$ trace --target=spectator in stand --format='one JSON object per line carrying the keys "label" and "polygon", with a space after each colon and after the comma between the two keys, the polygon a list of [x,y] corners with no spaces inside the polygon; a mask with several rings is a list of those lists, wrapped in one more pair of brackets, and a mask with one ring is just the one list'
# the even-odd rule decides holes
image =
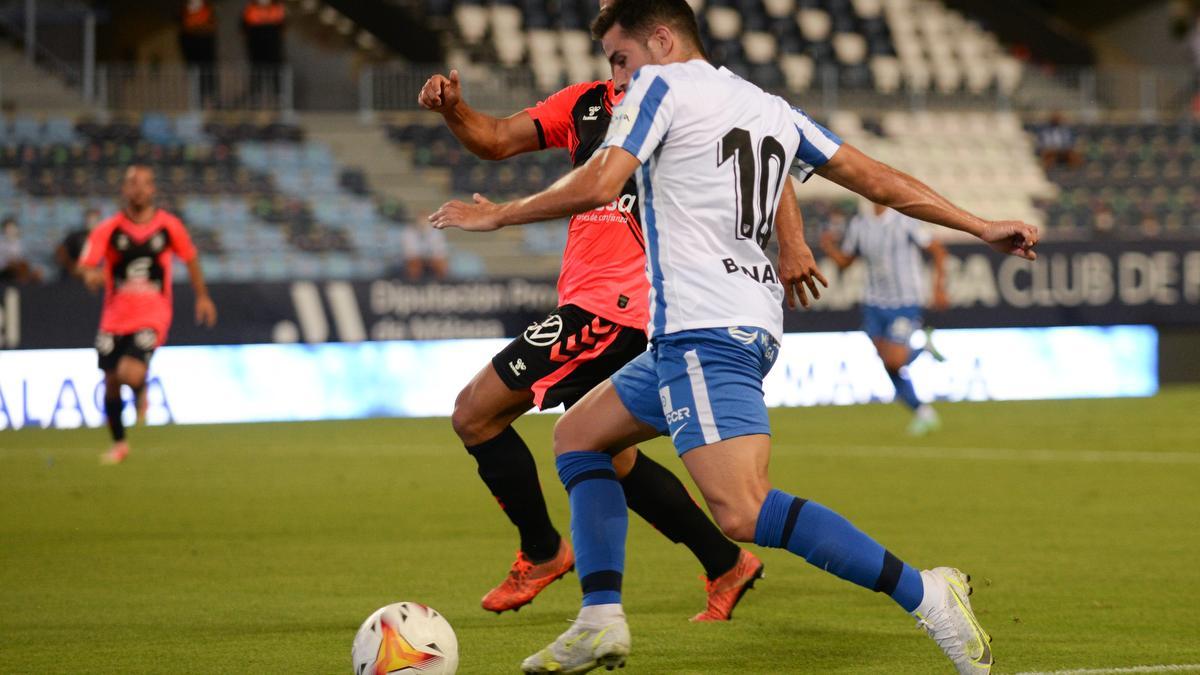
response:
{"label": "spectator in stand", "polygon": [[283,3],[278,0],[249,0],[243,9],[242,24],[245,36],[247,53],[252,66],[251,81],[251,97],[257,100],[265,91],[272,96],[279,96],[279,71],[284,61],[283,39],[286,11]]}
{"label": "spectator in stand", "polygon": [[1053,112],[1046,126],[1041,129],[1037,136],[1037,147],[1043,166],[1047,171],[1059,165],[1065,165],[1073,168],[1077,168],[1082,165],[1083,158],[1075,149],[1075,132],[1065,124],[1061,113]]}
{"label": "spectator in stand", "polygon": [[1192,111],[1194,116],[1200,119],[1200,0],[1173,0],[1170,9],[1172,16],[1172,27],[1175,37],[1179,39],[1186,39],[1192,53],[1195,72],[1194,78],[1194,92],[1192,100]]}
{"label": "spectator in stand", "polygon": [[447,246],[444,232],[433,228],[425,216],[421,215],[405,227],[403,241],[405,260],[405,277],[412,282],[446,279],[448,273]]}
{"label": "spectator in stand", "polygon": [[67,281],[73,278],[82,278],[78,269],[78,261],[91,230],[102,220],[101,212],[95,208],[89,208],[85,213],[83,225],[67,234],[57,247],[55,253],[55,258],[59,268],[59,281]]}
{"label": "spectator in stand", "polygon": [[24,251],[21,239],[20,229],[14,217],[6,216],[0,226],[0,282],[28,283],[39,282],[42,275],[24,258]]}
{"label": "spectator in stand", "polygon": [[181,11],[180,44],[183,55],[189,69],[198,69],[201,104],[207,107],[212,100],[216,90],[216,75],[214,67],[216,60],[216,36],[217,26],[214,8],[209,0],[186,0]]}

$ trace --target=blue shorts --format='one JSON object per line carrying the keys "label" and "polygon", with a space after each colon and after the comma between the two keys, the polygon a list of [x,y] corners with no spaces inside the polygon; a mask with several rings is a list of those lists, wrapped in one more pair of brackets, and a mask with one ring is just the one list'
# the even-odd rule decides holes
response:
{"label": "blue shorts", "polygon": [[739,327],[685,331],[655,338],[650,349],[627,364],[612,377],[614,387],[624,406],[639,420],[653,427],[661,434],[670,435],[677,451],[681,455],[694,448],[734,437],[770,433],[762,383],[778,356],[779,344],[768,332],[758,328]]}
{"label": "blue shorts", "polygon": [[887,341],[907,345],[912,335],[922,328],[923,309],[919,306],[906,306],[895,308],[885,308],[866,304],[863,309],[863,322],[862,329],[872,339],[881,338]]}

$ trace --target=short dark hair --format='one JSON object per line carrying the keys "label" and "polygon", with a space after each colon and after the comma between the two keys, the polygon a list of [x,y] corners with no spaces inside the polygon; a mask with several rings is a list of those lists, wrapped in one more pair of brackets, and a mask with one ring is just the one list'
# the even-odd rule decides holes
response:
{"label": "short dark hair", "polygon": [[603,8],[591,26],[592,35],[598,41],[615,26],[619,26],[625,31],[638,37],[647,37],[656,25],[665,24],[689,41],[703,54],[704,50],[695,14],[689,4],[684,0],[614,0]]}

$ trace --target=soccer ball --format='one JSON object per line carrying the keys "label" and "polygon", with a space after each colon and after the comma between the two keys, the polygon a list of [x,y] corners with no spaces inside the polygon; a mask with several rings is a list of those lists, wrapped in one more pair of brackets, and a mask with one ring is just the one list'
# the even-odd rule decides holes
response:
{"label": "soccer ball", "polygon": [[399,602],[382,607],[370,615],[359,629],[352,646],[353,675],[382,675],[394,673],[409,675],[454,675],[458,665],[458,649],[456,636],[448,621],[434,609],[415,602]]}

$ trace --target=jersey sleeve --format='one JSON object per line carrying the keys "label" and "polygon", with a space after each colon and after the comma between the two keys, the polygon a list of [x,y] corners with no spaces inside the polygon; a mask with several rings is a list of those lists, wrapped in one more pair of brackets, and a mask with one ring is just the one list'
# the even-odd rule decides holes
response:
{"label": "jersey sleeve", "polygon": [[843,254],[850,256],[856,256],[860,255],[859,246],[859,233],[861,228],[859,226],[859,217],[855,216],[849,222],[844,233],[840,247]]}
{"label": "jersey sleeve", "polygon": [[574,125],[573,110],[578,100],[594,83],[582,83],[569,86],[557,92],[535,105],[526,109],[537,129],[541,148],[568,148]]}
{"label": "jersey sleeve", "polygon": [[796,156],[796,164],[800,172],[802,181],[807,181],[816,170],[830,161],[843,143],[842,139],[832,132],[815,122],[804,112],[797,108],[793,108],[793,120],[800,137],[800,142]]}
{"label": "jersey sleeve", "polygon": [[673,120],[675,106],[669,83],[658,73],[659,69],[654,67],[643,67],[635,77],[621,104],[614,111],[603,147],[620,147],[632,154],[641,162],[646,162],[658,146],[662,143]]}
{"label": "jersey sleeve", "polygon": [[906,216],[903,219],[904,225],[912,242],[922,249],[928,249],[933,242],[934,237],[929,228],[919,221]]}
{"label": "jersey sleeve", "polygon": [[170,234],[171,250],[180,258],[185,262],[190,262],[196,258],[198,254],[197,250],[186,228],[178,218],[171,217],[167,222],[167,228]]}
{"label": "jersey sleeve", "polygon": [[111,219],[98,224],[88,235],[78,261],[78,266],[95,267],[99,265],[103,259],[106,252],[107,242],[115,226]]}

